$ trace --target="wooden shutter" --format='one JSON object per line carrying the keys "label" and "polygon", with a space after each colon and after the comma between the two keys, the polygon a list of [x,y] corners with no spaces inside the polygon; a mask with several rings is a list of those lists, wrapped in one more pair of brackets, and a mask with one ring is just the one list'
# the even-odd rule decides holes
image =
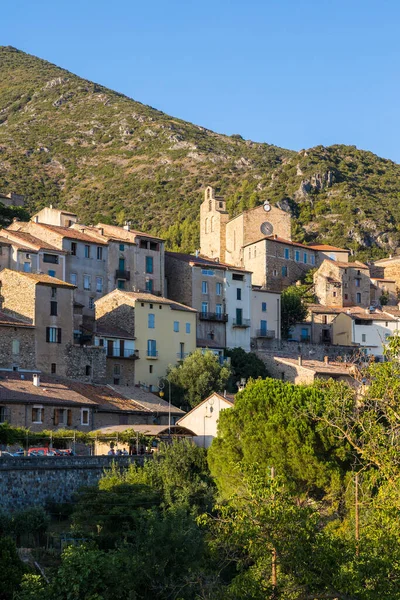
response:
{"label": "wooden shutter", "polygon": [[125,344],[124,340],[120,340],[120,356],[123,357],[124,357],[124,342]]}
{"label": "wooden shutter", "polygon": [[70,426],[72,425],[72,411],[73,410],[69,409],[67,411],[67,425]]}
{"label": "wooden shutter", "polygon": [[50,340],[50,327],[46,327],[46,342],[49,342]]}
{"label": "wooden shutter", "polygon": [[54,409],[54,424],[56,427],[59,423],[59,413],[58,409]]}
{"label": "wooden shutter", "polygon": [[57,333],[57,342],[60,343],[61,343],[62,336],[62,332],[61,328],[58,328]]}

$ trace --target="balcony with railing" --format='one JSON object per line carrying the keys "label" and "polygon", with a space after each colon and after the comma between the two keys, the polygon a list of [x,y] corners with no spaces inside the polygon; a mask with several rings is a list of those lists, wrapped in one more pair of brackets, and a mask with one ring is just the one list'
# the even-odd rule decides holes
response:
{"label": "balcony with railing", "polygon": [[233,319],[233,324],[232,324],[234,328],[246,328],[250,327],[251,323],[250,324],[250,319],[246,319],[242,318],[240,319]]}
{"label": "balcony with railing", "polygon": [[228,314],[224,313],[208,312],[200,312],[199,315],[199,319],[202,320],[227,323],[228,319]]}
{"label": "balcony with railing", "polygon": [[257,331],[256,329],[256,337],[259,338],[274,339],[275,337],[275,331],[273,330],[258,329]]}
{"label": "balcony with railing", "polygon": [[156,350],[148,349],[147,351],[146,358],[149,359],[157,359],[158,357],[158,351]]}
{"label": "balcony with railing", "polygon": [[189,353],[182,352],[178,352],[177,355],[177,360],[179,361],[183,361],[188,355],[189,357]]}
{"label": "balcony with railing", "polygon": [[128,281],[130,280],[130,271],[117,269],[115,275],[116,279],[122,279]]}
{"label": "balcony with railing", "polygon": [[107,358],[116,358],[129,359],[134,360],[139,359],[139,350],[126,349],[116,348],[109,348],[106,353]]}

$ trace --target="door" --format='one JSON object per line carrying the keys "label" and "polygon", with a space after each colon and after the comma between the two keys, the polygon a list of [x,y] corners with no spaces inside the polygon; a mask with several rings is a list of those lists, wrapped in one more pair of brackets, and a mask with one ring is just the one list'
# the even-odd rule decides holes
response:
{"label": "door", "polygon": [[242,314],[242,310],[241,308],[237,308],[236,311],[236,324],[238,325],[242,325],[243,323]]}
{"label": "door", "polygon": [[267,328],[267,321],[265,320],[261,320],[260,323],[260,335],[262,336],[266,336]]}
{"label": "door", "polygon": [[113,348],[113,341],[111,340],[107,340],[107,355],[111,357],[114,355]]}

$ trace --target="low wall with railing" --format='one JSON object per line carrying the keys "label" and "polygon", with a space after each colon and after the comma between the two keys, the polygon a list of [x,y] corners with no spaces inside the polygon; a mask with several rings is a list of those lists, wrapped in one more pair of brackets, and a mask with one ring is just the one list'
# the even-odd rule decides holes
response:
{"label": "low wall with railing", "polygon": [[119,469],[127,469],[131,463],[143,464],[144,456],[115,456],[31,457],[12,457],[0,456],[0,488],[1,510],[13,511],[36,505],[43,506],[48,502],[67,502],[83,486],[95,485],[104,473],[114,463]]}

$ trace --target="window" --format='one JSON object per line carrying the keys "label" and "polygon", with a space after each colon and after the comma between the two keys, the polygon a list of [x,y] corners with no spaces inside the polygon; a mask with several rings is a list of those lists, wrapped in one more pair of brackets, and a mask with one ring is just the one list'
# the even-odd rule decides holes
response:
{"label": "window", "polygon": [[153,251],[158,251],[159,249],[159,247],[158,243],[154,242],[150,242],[150,250]]}
{"label": "window", "polygon": [[89,275],[84,275],[83,280],[83,284],[84,290],[90,290],[91,288],[91,276]]}
{"label": "window", "polygon": [[7,420],[7,411],[6,407],[0,407],[0,423],[5,423]]}
{"label": "window", "polygon": [[241,281],[243,281],[244,280],[244,276],[241,274],[233,273],[232,276],[232,280]]}
{"label": "window", "polygon": [[214,270],[208,269],[202,269],[201,271],[202,275],[209,276],[214,276]]}
{"label": "window", "polygon": [[278,276],[278,273],[277,269],[273,269],[273,276],[276,277]]}
{"label": "window", "polygon": [[357,303],[361,303],[361,293],[357,293],[356,296],[356,301]]}
{"label": "window", "polygon": [[355,285],[356,287],[360,287],[361,283],[361,280],[357,278],[355,280]]}
{"label": "window", "polygon": [[148,247],[148,242],[144,240],[141,240],[140,243],[140,248],[145,249],[149,248]]}
{"label": "window", "polygon": [[35,423],[42,423],[43,419],[43,407],[41,406],[33,406],[32,409],[32,422]]}
{"label": "window", "polygon": [[242,325],[243,323],[242,314],[242,310],[241,308],[237,308],[236,311],[236,324],[238,325]]}
{"label": "window", "polygon": [[153,257],[149,256],[146,256],[146,273],[153,273]]}
{"label": "window", "polygon": [[152,309],[153,309],[153,305],[154,304],[150,303],[149,308]]}
{"label": "window", "polygon": [[77,243],[75,242],[71,242],[71,255],[72,255],[76,256],[77,254]]}
{"label": "window", "polygon": [[251,257],[251,248],[249,248],[249,260]]}
{"label": "window", "polygon": [[201,311],[203,314],[208,313],[208,302],[202,302],[202,306]]}
{"label": "window", "polygon": [[118,377],[121,373],[121,366],[119,364],[115,364],[113,369],[114,375],[118,375]]}
{"label": "window", "polygon": [[81,411],[81,425],[89,425],[89,409],[82,408]]}
{"label": "window", "polygon": [[146,291],[152,293],[153,291],[153,279],[150,279],[146,280],[146,285],[145,287]]}
{"label": "window", "polygon": [[190,323],[186,323],[186,333],[189,334],[190,334],[191,330],[191,325]]}
{"label": "window", "polygon": [[119,279],[118,281],[117,279],[117,288],[121,290],[124,290],[125,288],[125,280],[123,280]]}
{"label": "window", "polygon": [[206,281],[202,281],[202,294],[207,294],[208,292],[208,282]]}
{"label": "window", "polygon": [[153,373],[153,365],[150,365],[149,368],[149,373]]}
{"label": "window", "polygon": [[67,411],[64,409],[54,409],[54,425],[56,426],[60,424],[62,425],[66,424]]}
{"label": "window", "polygon": [[310,260],[311,265],[315,265],[315,256],[312,254],[311,253]]}
{"label": "window", "polygon": [[125,247],[123,243],[119,244],[119,249],[120,251],[124,251],[125,249]]}
{"label": "window", "polygon": [[57,296],[57,289],[56,287],[52,287],[51,290],[51,296],[52,298],[56,298]]}
{"label": "window", "polygon": [[298,262],[300,261],[300,251],[296,250],[295,253],[295,261]]}
{"label": "window", "polygon": [[362,334],[362,342],[366,342],[366,334]]}
{"label": "window", "polygon": [[265,320],[261,320],[260,323],[260,334],[265,336],[267,331],[267,321]]}
{"label": "window", "polygon": [[119,377],[114,377],[113,379],[113,383],[114,385],[118,385],[120,384],[120,380]]}
{"label": "window", "polygon": [[48,275],[51,277],[55,277],[56,275],[56,274],[55,270],[48,270]]}
{"label": "window", "polygon": [[91,367],[90,365],[86,365],[85,368],[85,374],[86,376],[90,376],[91,374]]}
{"label": "window", "polygon": [[118,266],[118,270],[120,271],[124,271],[125,269],[125,258],[119,258]]}
{"label": "window", "polygon": [[284,258],[288,260],[290,257],[290,252],[289,248],[285,248],[284,251]]}
{"label": "window", "polygon": [[51,301],[50,304],[50,315],[53,316],[57,316],[57,302],[55,301]]}
{"label": "window", "polygon": [[335,291],[333,291],[332,296],[336,298],[337,294],[337,292]]}
{"label": "window", "polygon": [[43,262],[47,263],[58,264],[59,264],[59,256],[57,255],[50,254],[44,253],[43,258]]}
{"label": "window", "polygon": [[46,342],[51,343],[61,343],[61,336],[62,338],[61,332],[61,328],[53,327],[46,327]]}
{"label": "window", "polygon": [[348,295],[346,292],[344,295],[344,299],[347,300],[348,300]]}
{"label": "window", "polygon": [[91,251],[90,245],[85,245],[84,248],[84,257],[86,258],[90,258],[90,249]]}
{"label": "window", "polygon": [[31,266],[30,262],[24,262],[23,269],[23,271],[28,273],[31,272]]}
{"label": "window", "polygon": [[304,253],[303,256],[303,260],[304,264],[307,264],[307,253]]}
{"label": "window", "polygon": [[97,260],[102,260],[103,258],[103,248],[99,246],[97,248]]}
{"label": "window", "polygon": [[93,310],[94,308],[94,299],[95,298],[91,297],[90,296],[88,305],[89,309]]}
{"label": "window", "polygon": [[282,273],[282,277],[287,277],[288,275],[288,270],[287,266],[283,266],[281,271]]}
{"label": "window", "polygon": [[222,304],[218,303],[217,305],[216,303],[216,314],[218,315],[222,315]]}
{"label": "window", "polygon": [[237,288],[236,292],[237,300],[241,300],[242,298],[242,292],[241,288]]}
{"label": "window", "polygon": [[70,276],[70,282],[71,284],[76,286],[77,284],[77,274],[75,273],[71,273]]}
{"label": "window", "polygon": [[267,310],[267,304],[266,302],[262,302],[262,312],[266,312]]}
{"label": "window", "polygon": [[147,356],[151,357],[155,357],[157,356],[156,341],[157,340],[148,340],[147,345]]}
{"label": "window", "polygon": [[148,328],[155,328],[155,314],[151,313],[149,313],[148,316]]}
{"label": "window", "polygon": [[57,366],[56,368],[56,363],[51,363],[51,374],[56,374]]}
{"label": "window", "polygon": [[179,332],[179,323],[178,321],[174,321],[173,328],[174,332]]}
{"label": "window", "polygon": [[103,278],[101,277],[96,277],[96,292],[98,293],[102,293],[103,291]]}
{"label": "window", "polygon": [[14,355],[18,355],[20,351],[20,341],[15,339],[15,340],[12,341],[12,354]]}
{"label": "window", "polygon": [[220,283],[216,283],[216,295],[222,295],[222,284]]}

